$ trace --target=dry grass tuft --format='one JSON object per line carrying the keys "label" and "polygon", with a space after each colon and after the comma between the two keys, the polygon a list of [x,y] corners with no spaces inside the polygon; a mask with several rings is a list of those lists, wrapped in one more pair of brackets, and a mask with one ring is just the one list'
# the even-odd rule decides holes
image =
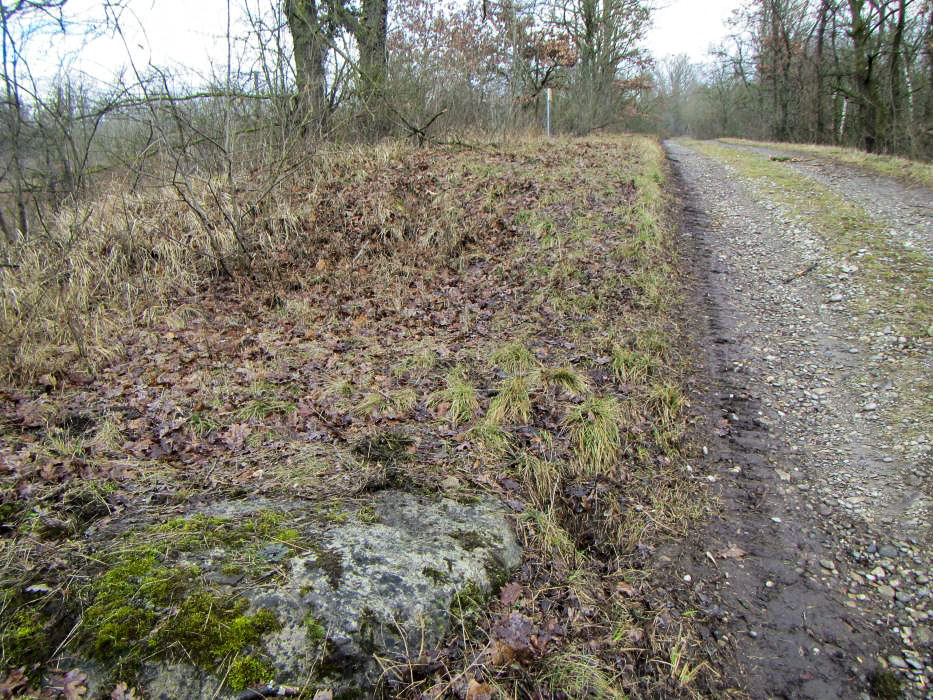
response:
{"label": "dry grass tuft", "polygon": [[43,374],[63,374],[79,365],[93,372],[111,364],[126,353],[128,335],[139,330],[182,330],[204,314],[197,308],[204,294],[229,293],[280,305],[285,317],[308,325],[318,320],[315,305],[299,295],[283,300],[285,287],[309,288],[357,265],[382,257],[447,261],[457,256],[466,241],[480,237],[497,215],[496,206],[466,212],[453,193],[424,198],[415,186],[425,155],[398,142],[376,146],[323,148],[302,167],[261,199],[247,201],[242,193],[255,175],[252,170],[235,173],[231,184],[194,180],[189,198],[206,215],[206,221],[182,200],[172,186],[156,187],[132,194],[127,183],[116,181],[95,198],[65,207],[48,223],[47,230],[20,244],[0,249],[0,377],[25,383]]}
{"label": "dry grass tuft", "polygon": [[569,367],[562,367],[558,368],[545,368],[541,370],[541,381],[545,386],[558,388],[578,397],[588,394],[591,390],[591,382],[585,375]]}
{"label": "dry grass tuft", "polygon": [[519,458],[520,474],[537,507],[542,510],[549,510],[558,499],[561,477],[559,465],[526,453]]}
{"label": "dry grass tuft", "polygon": [[612,357],[611,366],[616,377],[619,381],[633,383],[643,383],[658,370],[658,363],[655,358],[639,350],[618,345],[614,345],[612,349]]}
{"label": "dry grass tuft", "polygon": [[469,438],[477,443],[481,450],[493,457],[500,457],[509,452],[511,445],[509,434],[503,430],[500,426],[487,420],[483,420],[468,431]]}
{"label": "dry grass tuft", "polygon": [[504,423],[517,423],[524,424],[528,423],[531,417],[532,406],[530,393],[532,388],[531,381],[527,375],[518,375],[502,381],[497,394],[492,400],[487,416],[487,421],[493,424],[500,425]]}
{"label": "dry grass tuft", "polygon": [[612,397],[594,397],[588,399],[578,406],[573,407],[565,419],[565,424],[569,432],[580,469],[587,474],[595,476],[608,472],[615,466],[621,447],[621,439],[620,426],[622,422],[622,410],[617,400]]}
{"label": "dry grass tuft", "polygon": [[527,347],[519,342],[512,342],[498,349],[491,354],[490,359],[492,363],[498,366],[505,372],[509,374],[514,374],[527,372],[537,365],[537,361],[535,357]]}
{"label": "dry grass tuft", "polygon": [[571,698],[592,698],[592,700],[625,700],[626,696],[620,689],[619,677],[608,674],[600,660],[584,652],[567,652],[550,660],[548,678],[553,688],[558,689]]}
{"label": "dry grass tuft", "polygon": [[429,399],[429,404],[436,407],[447,403],[446,416],[451,425],[455,427],[471,421],[480,409],[478,394],[474,386],[468,382],[465,369],[459,365],[446,376],[446,389],[433,394]]}

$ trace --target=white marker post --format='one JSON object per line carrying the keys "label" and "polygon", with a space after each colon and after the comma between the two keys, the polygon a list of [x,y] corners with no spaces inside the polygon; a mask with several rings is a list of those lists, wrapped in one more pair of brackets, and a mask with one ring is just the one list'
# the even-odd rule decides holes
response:
{"label": "white marker post", "polygon": [[552,94],[552,90],[549,86],[546,90],[546,133],[547,137],[551,137],[551,112]]}

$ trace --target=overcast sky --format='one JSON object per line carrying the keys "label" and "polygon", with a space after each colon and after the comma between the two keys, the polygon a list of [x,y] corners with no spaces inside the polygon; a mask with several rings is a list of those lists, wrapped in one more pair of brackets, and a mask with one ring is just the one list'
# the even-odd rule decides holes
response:
{"label": "overcast sky", "polygon": [[[210,56],[217,65],[225,63],[226,0],[132,0],[122,22],[136,62],[141,68],[150,62],[163,67],[191,69],[202,74],[209,71]],[[661,8],[655,14],[653,27],[648,38],[648,47],[656,57],[685,53],[695,61],[702,61],[709,46],[721,40],[726,32],[724,21],[741,0],[660,0]],[[82,51],[80,63],[74,66],[102,79],[109,79],[126,63],[123,43],[117,38],[100,37]],[[54,66],[56,59],[78,47],[79,31],[64,40],[57,38],[49,51],[40,50],[40,55],[47,57],[49,66]],[[70,0],[67,7],[70,15],[92,20],[100,15],[101,0]],[[232,0],[235,18],[243,0]],[[254,7],[262,0],[250,0]]]}
{"label": "overcast sky", "polygon": [[716,44],[728,34],[725,22],[731,12],[742,4],[742,0],[661,0],[665,7],[656,12],[654,18],[654,26],[648,37],[648,47],[658,59],[669,55],[686,54],[693,60],[697,62],[704,60],[707,50],[711,44]]}

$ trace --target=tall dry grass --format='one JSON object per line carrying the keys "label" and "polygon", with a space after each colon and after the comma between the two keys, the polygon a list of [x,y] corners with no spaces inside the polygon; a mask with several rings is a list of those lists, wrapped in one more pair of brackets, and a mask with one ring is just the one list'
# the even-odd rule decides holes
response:
{"label": "tall dry grass", "polygon": [[286,177],[257,168],[240,168],[232,178],[192,177],[187,180],[188,203],[170,183],[131,193],[128,181],[113,180],[85,201],[66,203],[32,239],[0,249],[0,379],[25,383],[47,374],[63,373],[78,366],[93,372],[118,358],[124,351],[124,337],[135,328],[151,328],[180,304],[224,287],[241,294],[271,294],[288,274],[290,285],[301,284],[306,275],[296,274],[296,267],[309,269],[322,259],[344,259],[413,247],[433,255],[450,255],[471,232],[470,224],[457,220],[462,205],[453,194],[419,181],[417,161],[426,153],[398,141],[373,146],[323,147]]}

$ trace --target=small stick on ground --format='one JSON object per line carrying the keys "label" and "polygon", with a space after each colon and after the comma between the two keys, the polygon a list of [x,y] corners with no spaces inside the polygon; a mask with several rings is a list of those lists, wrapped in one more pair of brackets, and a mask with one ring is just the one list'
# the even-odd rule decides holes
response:
{"label": "small stick on ground", "polygon": [[808,274],[818,267],[819,263],[818,261],[814,262],[804,269],[787,278],[782,281],[783,284],[787,284]]}

